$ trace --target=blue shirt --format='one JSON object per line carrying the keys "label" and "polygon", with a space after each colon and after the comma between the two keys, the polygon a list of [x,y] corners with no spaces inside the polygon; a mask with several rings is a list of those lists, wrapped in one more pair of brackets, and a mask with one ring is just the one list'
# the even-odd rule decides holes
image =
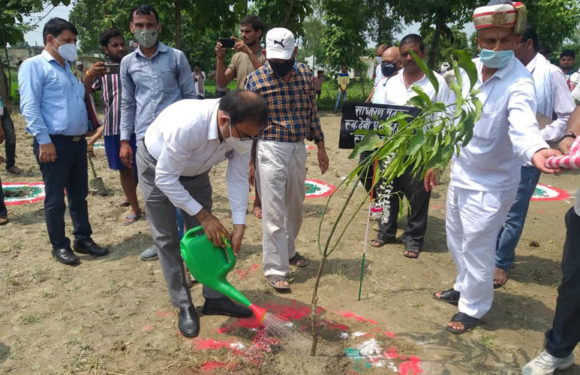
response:
{"label": "blue shirt", "polygon": [[165,45],[159,41],[157,51],[148,59],[139,48],[122,59],[120,68],[121,84],[121,119],[120,128],[121,140],[129,140],[132,133],[136,133],[137,140],[142,139],[148,127],[162,110],[171,104],[181,99],[192,99],[197,98],[190,66],[183,52]]}
{"label": "blue shirt", "polygon": [[85,134],[88,130],[88,116],[84,100],[85,90],[83,85],[79,82],[71,71],[69,62],[66,62],[64,67],[45,50],[41,54],[28,59],[22,63],[18,72],[18,79],[20,98],[20,110],[27,123],[26,130],[35,137],[40,145],[52,142],[49,135],[63,135],[76,136]]}

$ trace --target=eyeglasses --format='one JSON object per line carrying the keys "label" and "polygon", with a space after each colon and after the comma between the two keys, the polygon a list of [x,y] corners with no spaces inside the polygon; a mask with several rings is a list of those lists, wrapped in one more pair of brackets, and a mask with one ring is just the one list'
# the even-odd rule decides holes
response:
{"label": "eyeglasses", "polygon": [[263,132],[263,130],[262,130],[257,134],[253,136],[245,134],[244,134],[241,132],[239,130],[236,125],[231,125],[236,131],[238,133],[240,141],[252,140],[250,141],[255,141],[260,139]]}

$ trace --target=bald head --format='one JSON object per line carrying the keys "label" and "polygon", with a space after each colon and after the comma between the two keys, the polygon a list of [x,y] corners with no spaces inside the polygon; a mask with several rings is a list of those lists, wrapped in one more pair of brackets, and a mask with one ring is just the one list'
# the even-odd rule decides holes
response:
{"label": "bald head", "polygon": [[385,50],[388,46],[386,44],[382,44],[377,47],[375,55],[377,56],[375,57],[380,57]]}
{"label": "bald head", "polygon": [[391,46],[393,47],[386,48],[384,52],[382,54],[382,61],[386,61],[396,63],[400,60],[400,57],[399,48],[395,46]]}

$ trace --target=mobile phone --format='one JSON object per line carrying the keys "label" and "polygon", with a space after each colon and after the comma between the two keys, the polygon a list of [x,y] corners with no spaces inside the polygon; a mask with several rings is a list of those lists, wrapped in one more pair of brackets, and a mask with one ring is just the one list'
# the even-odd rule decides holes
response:
{"label": "mobile phone", "polygon": [[105,63],[105,70],[107,74],[119,74],[120,66],[120,64],[116,63]]}
{"label": "mobile phone", "polygon": [[223,48],[233,48],[235,44],[235,40],[232,38],[219,38],[219,42],[221,43]]}

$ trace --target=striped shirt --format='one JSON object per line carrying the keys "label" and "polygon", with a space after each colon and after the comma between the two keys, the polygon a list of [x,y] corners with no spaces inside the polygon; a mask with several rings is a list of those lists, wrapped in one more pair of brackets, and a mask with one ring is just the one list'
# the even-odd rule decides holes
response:
{"label": "striped shirt", "polygon": [[261,95],[266,101],[268,105],[268,121],[261,138],[263,140],[283,142],[300,142],[306,139],[317,142],[324,141],[324,137],[318,116],[315,97],[316,93],[314,87],[312,73],[307,64],[294,63],[291,80],[287,81],[283,80],[276,75],[271,68],[268,61],[247,77],[246,89],[254,91]]}
{"label": "striped shirt", "polygon": [[119,125],[120,121],[120,112],[121,108],[120,105],[121,95],[120,74],[107,74],[95,80],[92,86],[94,91],[102,90],[102,96],[105,107],[104,112],[104,129],[103,134],[104,136],[119,135],[120,131]]}

